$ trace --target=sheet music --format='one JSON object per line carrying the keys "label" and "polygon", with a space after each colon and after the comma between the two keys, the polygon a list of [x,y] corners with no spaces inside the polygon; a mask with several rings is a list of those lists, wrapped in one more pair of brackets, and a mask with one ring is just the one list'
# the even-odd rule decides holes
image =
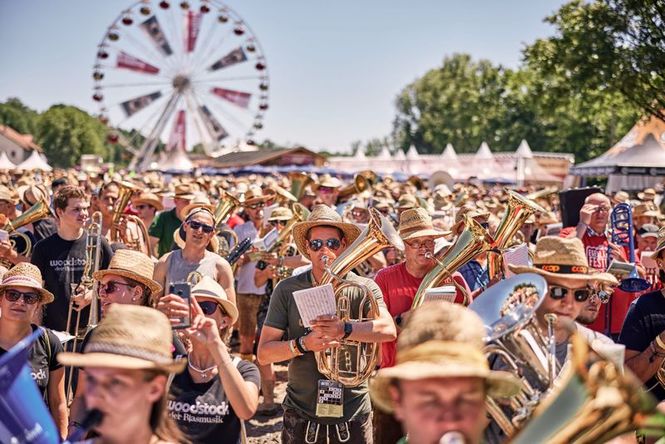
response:
{"label": "sheet music", "polygon": [[527,244],[520,244],[518,246],[505,251],[503,254],[503,260],[505,267],[505,277],[508,278],[514,275],[508,268],[507,264],[522,266],[529,266],[529,252]]}
{"label": "sheet music", "polygon": [[279,235],[276,228],[273,228],[263,237],[255,240],[252,244],[254,247],[260,251],[268,251],[273,245],[277,239]]}
{"label": "sheet music", "polygon": [[651,256],[654,252],[646,251],[642,251],[641,254],[640,261],[642,265],[646,271],[646,277],[649,282],[653,285],[657,282],[658,278],[658,266],[656,260]]}
{"label": "sheet music", "polygon": [[427,302],[439,301],[454,302],[456,295],[456,290],[455,286],[451,285],[444,285],[446,286],[436,287],[432,288],[426,291],[424,297],[424,303]]}
{"label": "sheet music", "polygon": [[336,302],[332,284],[327,284],[307,289],[294,291],[293,296],[295,301],[301,318],[303,322],[304,327],[311,327],[310,321],[321,315],[332,315],[336,314]]}

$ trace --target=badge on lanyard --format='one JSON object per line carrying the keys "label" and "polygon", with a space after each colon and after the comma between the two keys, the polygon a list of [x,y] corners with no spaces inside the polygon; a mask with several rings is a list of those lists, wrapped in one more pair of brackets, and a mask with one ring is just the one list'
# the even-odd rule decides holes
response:
{"label": "badge on lanyard", "polygon": [[343,415],[343,385],[338,382],[325,379],[318,380],[318,388],[316,412],[316,417],[326,417],[341,418]]}

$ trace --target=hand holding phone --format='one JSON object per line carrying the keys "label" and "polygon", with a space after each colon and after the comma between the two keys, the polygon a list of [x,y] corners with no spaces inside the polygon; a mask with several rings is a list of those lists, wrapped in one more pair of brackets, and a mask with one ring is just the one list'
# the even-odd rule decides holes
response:
{"label": "hand holding phone", "polygon": [[187,282],[172,282],[169,287],[169,293],[177,296],[182,299],[187,306],[186,314],[176,316],[172,316],[168,313],[166,313],[171,320],[173,329],[181,329],[190,327],[191,323],[191,308],[190,304],[191,294],[191,285]]}

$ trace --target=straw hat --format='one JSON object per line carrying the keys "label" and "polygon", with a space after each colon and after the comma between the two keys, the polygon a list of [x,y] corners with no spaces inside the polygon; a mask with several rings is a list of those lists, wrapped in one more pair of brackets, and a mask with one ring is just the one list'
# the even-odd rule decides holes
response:
{"label": "straw hat", "polygon": [[618,191],[613,195],[612,199],[614,204],[623,203],[627,202],[630,198],[629,194],[627,192],[623,191]]}
{"label": "straw hat", "polygon": [[162,203],[162,199],[155,194],[151,192],[143,192],[133,199],[132,204],[135,206],[139,204],[146,204],[156,208],[157,211],[161,211],[165,208]]}
{"label": "straw hat", "polygon": [[42,298],[41,303],[48,304],[54,300],[53,294],[42,287],[42,275],[38,267],[28,262],[22,262],[17,264],[5,273],[0,284],[0,292],[1,292],[8,287],[20,286],[35,289],[41,294]]}
{"label": "straw hat", "polygon": [[329,174],[323,174],[319,179],[319,180],[316,186],[317,187],[339,188],[342,186],[342,182],[337,178],[333,177]]}
{"label": "straw hat", "polygon": [[183,220],[191,214],[192,210],[199,208],[205,208],[213,212],[214,208],[206,194],[199,192],[194,193],[193,197],[188,205],[183,208],[180,215]]}
{"label": "straw hat", "polygon": [[239,314],[237,307],[233,302],[229,300],[225,291],[217,281],[206,275],[202,277],[200,281],[192,288],[191,295],[196,298],[205,298],[212,299],[223,307],[226,312],[231,318],[231,325],[237,321]]}
{"label": "straw hat", "polygon": [[243,194],[240,200],[242,206],[246,206],[254,203],[261,202],[265,202],[271,199],[273,195],[264,194],[262,189],[256,185],[250,185],[247,189]]}
{"label": "straw hat", "polygon": [[57,357],[58,361],[65,366],[86,367],[99,367],[129,369],[155,369],[177,374],[183,370],[186,364],[186,360],[172,360],[172,335],[171,324],[166,316],[156,309],[147,307],[121,304],[112,304],[97,328],[94,329],[90,339],[85,348],[83,353],[59,353]]}
{"label": "straw hat", "polygon": [[304,256],[309,259],[307,252],[307,242],[306,237],[309,230],[314,227],[319,226],[330,226],[338,228],[343,232],[348,244],[352,243],[360,235],[361,231],[359,227],[351,223],[347,223],[343,222],[341,217],[336,211],[325,205],[316,205],[313,209],[306,221],[296,223],[293,227],[293,235],[294,241],[300,253]]}
{"label": "straw hat", "polygon": [[632,209],[633,217],[643,217],[641,216],[650,217],[657,217],[661,214],[652,202],[648,202],[646,203],[641,203],[637,205]]}
{"label": "straw hat", "polygon": [[665,227],[664,227],[659,230],[658,235],[658,241],[656,250],[650,255],[651,257],[656,258],[658,257],[661,251],[665,250]]}
{"label": "straw hat", "polygon": [[641,200],[653,201],[654,200],[656,196],[656,192],[654,188],[647,188],[637,194],[638,198]]}
{"label": "straw hat", "polygon": [[472,311],[458,304],[436,302],[414,310],[398,339],[396,361],[395,367],[382,368],[370,382],[370,391],[373,403],[388,413],[394,411],[389,388],[397,380],[417,380],[431,378],[475,377],[485,379],[488,395],[495,397],[507,397],[516,394],[522,382],[509,372],[490,370],[487,360],[483,352],[483,335],[485,330],[481,319]]}
{"label": "straw hat", "polygon": [[173,197],[180,199],[185,199],[187,200],[192,199],[195,197],[193,185],[185,183],[175,185],[174,193]]}
{"label": "straw hat", "polygon": [[425,209],[421,208],[412,208],[404,211],[400,217],[398,229],[398,233],[404,241],[426,236],[438,238],[450,234],[450,231],[441,231],[434,228],[432,219]]}
{"label": "straw hat", "polygon": [[293,218],[293,212],[289,208],[283,207],[277,207],[272,210],[269,217],[267,221],[280,221],[289,220]]}
{"label": "straw hat", "polygon": [[158,293],[162,290],[162,286],[152,279],[154,271],[154,263],[148,256],[141,252],[129,249],[120,249],[115,252],[107,269],[96,271],[93,275],[94,279],[101,280],[106,274],[121,276],[139,282],[149,288],[152,294]]}
{"label": "straw hat", "polygon": [[398,200],[397,208],[402,209],[408,209],[416,207],[418,204],[416,197],[411,194],[404,194],[404,195],[400,197],[399,202]]}
{"label": "straw hat", "polygon": [[0,187],[0,201],[7,201],[12,203],[13,204],[17,204],[18,202],[18,198],[15,192],[9,188],[3,185],[1,186]]}
{"label": "straw hat", "polygon": [[589,267],[584,247],[581,240],[577,238],[562,238],[554,236],[547,236],[540,238],[537,242],[532,266],[520,266],[508,264],[511,271],[517,274],[524,273],[536,273],[546,277],[557,277],[580,281],[598,281],[613,285],[619,284],[617,280],[612,274],[595,272]]}
{"label": "straw hat", "polygon": [[18,193],[20,199],[26,206],[31,206],[41,201],[48,201],[49,194],[44,185],[29,185],[21,188]]}

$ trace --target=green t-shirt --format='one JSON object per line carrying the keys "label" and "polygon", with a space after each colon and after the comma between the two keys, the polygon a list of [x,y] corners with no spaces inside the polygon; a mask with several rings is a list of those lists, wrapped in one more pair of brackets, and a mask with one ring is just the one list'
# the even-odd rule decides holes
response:
{"label": "green t-shirt", "polygon": [[159,239],[158,248],[158,256],[160,257],[172,250],[174,241],[173,234],[180,226],[182,222],[176,215],[176,210],[174,207],[173,209],[159,213],[155,218],[149,228],[149,235]]}
{"label": "green t-shirt", "polygon": [[[284,406],[298,410],[304,416],[321,424],[333,424],[347,421],[360,414],[369,414],[372,410],[366,382],[356,387],[343,389],[343,418],[316,417],[317,386],[318,380],[326,378],[318,371],[314,352],[310,352],[290,360],[288,370],[288,381],[285,398],[283,402]],[[289,340],[297,338],[306,333],[295,302],[292,296],[293,291],[312,288],[311,271],[282,280],[276,287],[271,297],[265,325],[285,331]],[[379,306],[385,308],[381,291],[377,285],[371,280],[349,273],[345,279],[366,285],[372,292],[377,300]],[[356,318],[362,297],[361,291],[356,288],[350,288],[344,291],[350,300],[352,317]]]}

